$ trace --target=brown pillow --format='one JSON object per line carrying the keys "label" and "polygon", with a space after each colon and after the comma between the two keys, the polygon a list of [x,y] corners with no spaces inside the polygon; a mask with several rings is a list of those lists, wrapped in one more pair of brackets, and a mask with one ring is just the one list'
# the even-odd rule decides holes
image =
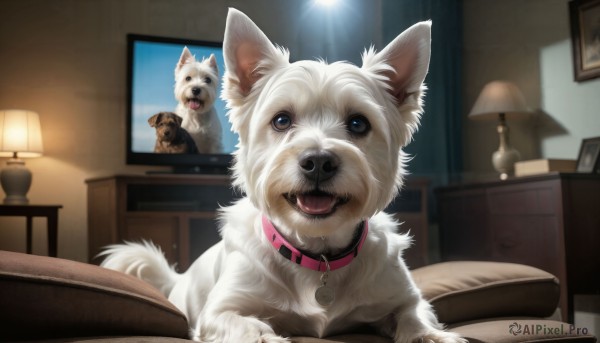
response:
{"label": "brown pillow", "polygon": [[155,335],[188,338],[188,326],[185,316],[176,308],[156,289],[139,279],[117,272],[92,265],[61,259],[10,252],[0,251],[0,323],[3,328],[0,332],[0,341],[23,339],[103,335]]}
{"label": "brown pillow", "polygon": [[519,264],[492,262],[447,262],[430,265],[412,271],[412,275],[423,295],[434,307],[440,322],[448,324],[462,321],[505,316],[524,316],[547,317],[553,314],[557,306],[560,292],[557,278],[546,272],[533,267]]}

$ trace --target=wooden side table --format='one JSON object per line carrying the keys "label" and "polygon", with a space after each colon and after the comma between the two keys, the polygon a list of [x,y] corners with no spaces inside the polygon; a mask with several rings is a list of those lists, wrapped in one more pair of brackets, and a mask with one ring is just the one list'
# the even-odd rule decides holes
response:
{"label": "wooden side table", "polygon": [[48,255],[52,257],[57,257],[58,221],[58,211],[63,205],[8,205],[2,204],[0,207],[0,216],[24,216],[27,220],[27,236],[27,253],[32,254],[32,217],[47,217],[48,242]]}
{"label": "wooden side table", "polygon": [[442,260],[482,260],[520,263],[533,266],[550,272],[560,280],[561,297],[560,303],[563,319],[574,323],[574,294],[598,294],[600,290],[600,206],[600,175],[577,173],[549,173],[540,175],[494,181],[447,186],[436,190],[439,207],[441,250]]}

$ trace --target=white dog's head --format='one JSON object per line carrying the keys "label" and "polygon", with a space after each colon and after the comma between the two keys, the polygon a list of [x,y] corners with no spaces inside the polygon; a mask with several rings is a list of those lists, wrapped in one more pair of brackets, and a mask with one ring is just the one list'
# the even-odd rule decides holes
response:
{"label": "white dog's head", "polygon": [[211,108],[216,98],[219,78],[218,73],[218,69],[215,57],[212,53],[209,58],[198,62],[186,46],[184,48],[175,69],[175,96],[179,103],[179,105],[184,107],[189,110],[201,113],[205,112]]}
{"label": "white dog's head", "polygon": [[273,45],[259,28],[245,14],[230,8],[227,21],[224,43],[225,71],[223,97],[228,102],[230,121],[240,140],[235,156],[234,173],[236,185],[244,190],[253,203],[277,225],[302,236],[329,236],[337,232],[352,232],[360,221],[384,209],[397,193],[402,184],[403,158],[401,148],[409,142],[419,123],[424,79],[428,69],[430,52],[430,22],[424,22],[413,26],[399,36],[378,54],[372,48],[364,53],[362,68],[343,62],[328,64],[322,61],[300,61],[290,64],[288,52]]}

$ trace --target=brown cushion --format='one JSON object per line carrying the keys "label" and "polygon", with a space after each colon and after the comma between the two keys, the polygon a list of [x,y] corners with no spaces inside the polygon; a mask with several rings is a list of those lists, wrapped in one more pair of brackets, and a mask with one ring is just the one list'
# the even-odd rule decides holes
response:
{"label": "brown cushion", "polygon": [[[191,341],[174,338],[160,337],[137,336],[121,337],[116,337],[86,337],[80,338],[58,339],[36,341],[36,343],[122,343],[178,343],[193,342]],[[353,334],[349,335],[343,335],[325,338],[301,337],[292,337],[291,339],[292,343],[366,343],[394,343],[391,339],[373,335],[359,334]]]}
{"label": "brown cushion", "polygon": [[[454,327],[451,330],[468,339],[469,343],[501,343],[524,342],[560,342],[593,343],[597,340],[592,336],[582,333],[586,328],[578,328],[566,323],[548,320],[534,319],[527,320],[519,319],[512,319],[508,320],[493,320]],[[577,329],[579,329],[579,334],[577,333]]]}
{"label": "brown cushion", "polygon": [[61,259],[10,252],[0,251],[0,322],[3,328],[0,334],[0,341],[19,339],[105,335],[157,335],[186,338],[188,334],[188,326],[185,316],[176,308],[157,290],[145,282],[127,275],[92,265]]}
{"label": "brown cushion", "polygon": [[551,274],[536,268],[519,264],[492,262],[461,262],[447,262],[426,266],[412,271],[413,278],[421,290],[424,297],[433,305],[440,321],[444,323],[452,323],[470,320],[507,316],[523,316],[546,317],[551,316],[557,306],[559,298],[559,284],[557,279]]}
{"label": "brown cushion", "polygon": [[[291,339],[292,343],[363,343],[367,342],[372,343],[393,343],[392,339],[390,338],[367,334],[351,334],[347,335],[341,335],[324,338],[304,337],[292,337]],[[96,337],[94,338],[83,338],[75,340],[70,339],[65,341],[64,339],[47,341],[49,343],[131,343],[183,343],[187,341],[181,339],[160,337],[112,337],[106,338]]]}
{"label": "brown cushion", "polygon": [[186,339],[158,336],[108,336],[106,337],[84,337],[62,338],[35,340],[35,342],[28,341],[23,343],[192,343],[192,340]]}
{"label": "brown cushion", "polygon": [[292,337],[292,343],[363,343],[367,342],[372,343],[393,343],[391,338],[367,334],[350,334],[348,335],[342,335],[329,337],[320,339],[321,338],[305,337]]}

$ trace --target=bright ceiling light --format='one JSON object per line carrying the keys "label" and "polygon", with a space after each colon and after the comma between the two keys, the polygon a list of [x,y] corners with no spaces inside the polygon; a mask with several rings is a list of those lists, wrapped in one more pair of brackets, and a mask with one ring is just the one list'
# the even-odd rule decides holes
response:
{"label": "bright ceiling light", "polygon": [[316,3],[323,6],[332,6],[338,1],[336,0],[315,0]]}

